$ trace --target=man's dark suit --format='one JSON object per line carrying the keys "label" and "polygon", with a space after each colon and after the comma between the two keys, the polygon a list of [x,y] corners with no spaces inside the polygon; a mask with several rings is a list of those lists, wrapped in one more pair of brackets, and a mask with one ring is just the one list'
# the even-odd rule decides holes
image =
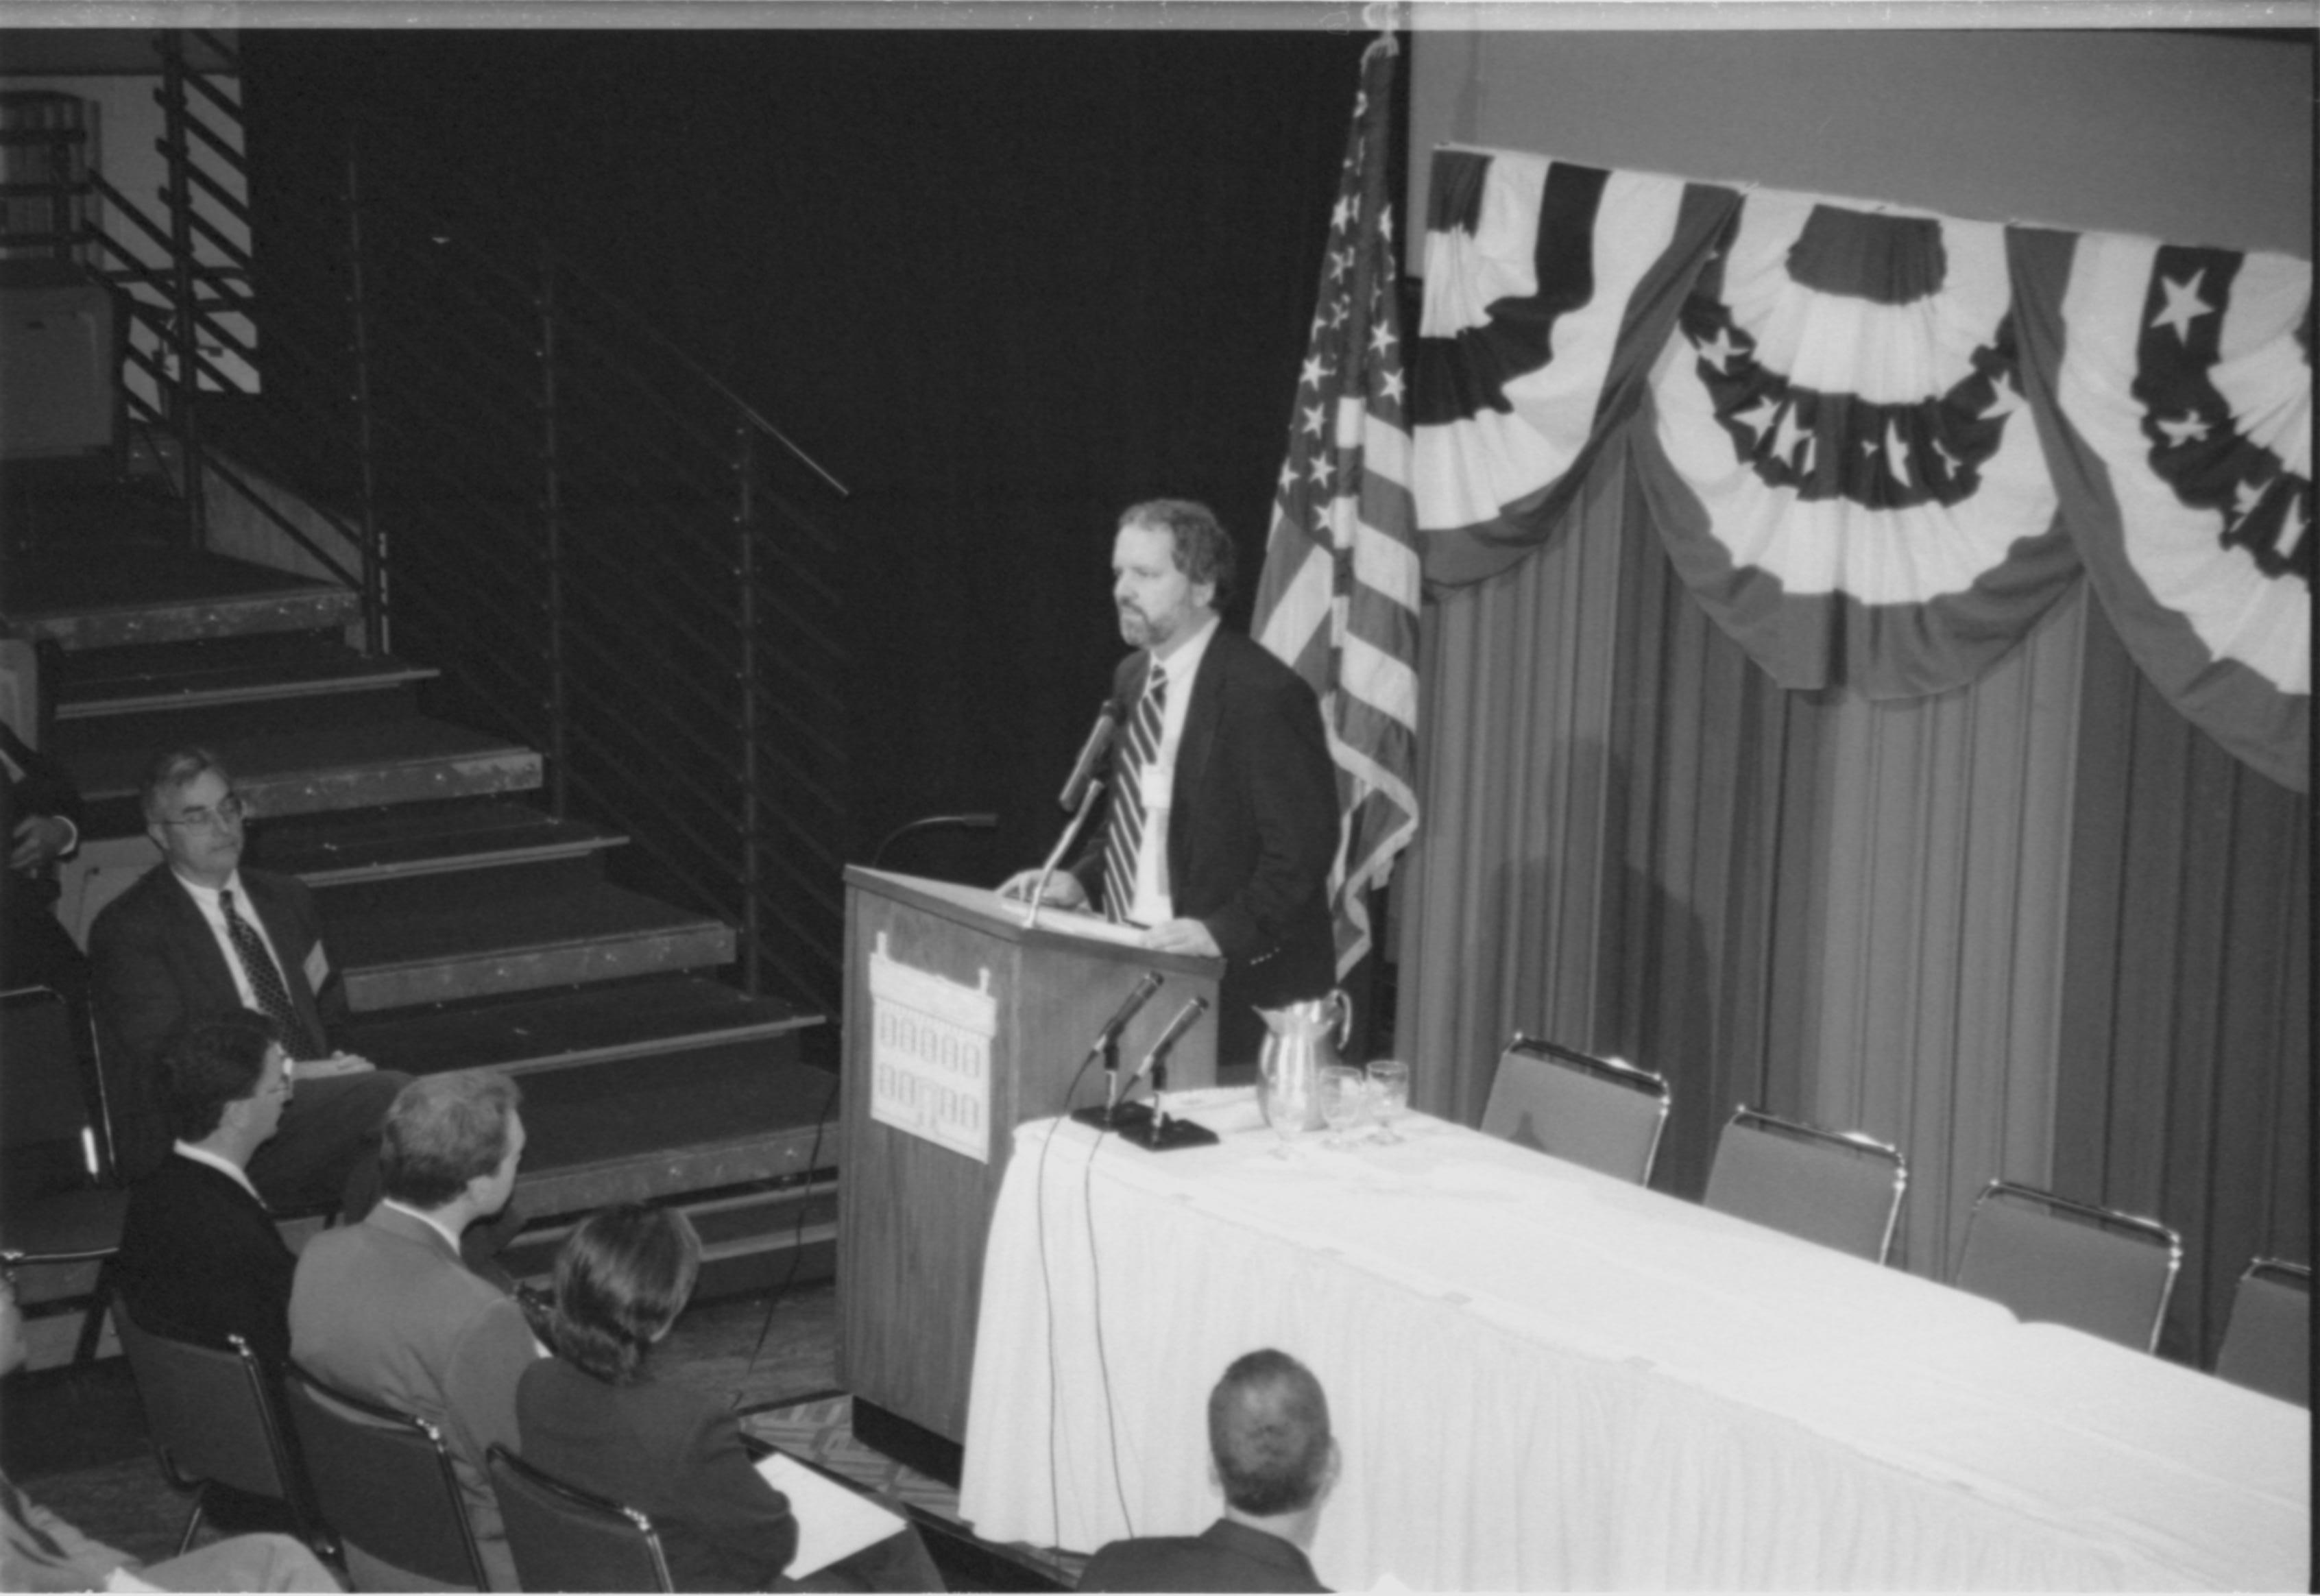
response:
{"label": "man's dark suit", "polygon": [[[172,1143],[165,1116],[159,1054],[170,1033],[186,1019],[243,1007],[225,955],[191,894],[165,862],[150,870],[99,913],[90,930],[95,1022],[112,1104],[117,1157],[123,1174],[132,1180],[159,1166]],[[408,1075],[385,1070],[299,1081],[275,1137],[253,1156],[248,1172],[268,1204],[281,1211],[346,1201],[351,1215],[363,1210],[375,1185],[375,1139],[380,1119]],[[318,995],[307,977],[307,964],[321,943],[321,925],[309,889],[295,878],[246,867],[239,872],[249,911],[264,925],[294,1006],[318,1038],[347,1011],[341,984],[333,977]]]}
{"label": "man's dark suit", "polygon": [[5,722],[0,722],[0,746],[22,774],[0,781],[0,986],[50,985],[77,1003],[85,1000],[87,984],[86,959],[53,913],[59,893],[52,871],[24,873],[5,867],[5,857],[14,851],[17,823],[32,815],[59,816],[78,828],[82,804],[77,787],[64,766],[28,747]]}
{"label": "man's dark suit", "polygon": [[[1264,1031],[1254,1011],[1320,995],[1336,983],[1334,935],[1327,890],[1339,830],[1336,775],[1314,693],[1291,669],[1250,639],[1219,628],[1210,637],[1193,684],[1177,753],[1167,838],[1168,878],[1174,913],[1205,924],[1228,963],[1219,994],[1219,1063],[1244,1066],[1255,1061]],[[1124,660],[1115,673],[1114,698],[1126,710],[1141,698],[1152,656],[1141,650]],[[1072,867],[1092,902],[1102,891],[1101,829]],[[1114,745],[1112,790],[1118,790],[1123,739]]]}
{"label": "man's dark suit", "polygon": [[1199,1537],[1152,1537],[1115,1541],[1100,1549],[1090,1561],[1076,1588],[1083,1591],[1178,1591],[1325,1592],[1304,1553],[1287,1540],[1221,1518]]}
{"label": "man's dark suit", "polygon": [[229,1333],[241,1334],[271,1368],[280,1369],[289,1357],[288,1307],[295,1261],[261,1203],[226,1174],[195,1160],[173,1155],[132,1188],[117,1263],[121,1292],[132,1319],[150,1333],[222,1348]]}

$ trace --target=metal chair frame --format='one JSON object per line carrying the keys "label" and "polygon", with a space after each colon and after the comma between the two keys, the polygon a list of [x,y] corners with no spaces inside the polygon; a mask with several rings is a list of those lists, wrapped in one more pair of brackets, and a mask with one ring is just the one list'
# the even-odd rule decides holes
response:
{"label": "metal chair frame", "polygon": [[2117,1233],[2166,1250],[2166,1273],[2143,1350],[2155,1354],[2181,1265],[2183,1250],[2180,1234],[2157,1220],[2079,1201],[1999,1177],[1989,1181],[1976,1199],[1969,1219],[1954,1283],[1962,1283],[1972,1253],[1974,1218],[1993,1203],[2006,1202],[2062,1220]]}
{"label": "metal chair frame", "polygon": [[[2292,1392],[2278,1390],[2267,1383],[2248,1378],[2248,1371],[2238,1366],[2246,1349],[2245,1308],[2251,1284],[2274,1285],[2301,1296],[2305,1300],[2306,1319],[2306,1354],[2308,1364],[2309,1349],[2308,1315],[2313,1275],[2311,1268],[2277,1258],[2256,1258],[2243,1271],[2236,1287],[2231,1317],[2216,1356],[2215,1372],[2219,1377],[2291,1401],[2298,1400]],[[2302,1401],[2308,1407],[2308,1382]]]}
{"label": "metal chair frame", "polygon": [[[1745,1127],[1815,1146],[1844,1152],[1858,1160],[1885,1165],[1891,1169],[1893,1180],[1880,1245],[1872,1261],[1881,1265],[1888,1261],[1908,1183],[1908,1163],[1897,1147],[1859,1131],[1833,1129],[1775,1115],[1744,1103],[1737,1106],[1720,1136],[1715,1163],[1722,1162],[1725,1138],[1736,1128]],[[1716,1190],[1716,1169],[1712,1162],[1708,1183],[1709,1194]]]}
{"label": "metal chair frame", "polygon": [[[113,1270],[127,1203],[126,1192],[113,1185],[109,1111],[101,1070],[95,1070],[96,1119],[86,1118],[92,1052],[94,1042],[86,1020],[52,986],[32,984],[0,992],[0,1005],[9,1009],[44,1000],[55,1003],[62,1013],[75,1048],[74,1069],[82,1084],[84,1132],[94,1141],[95,1167],[87,1171],[92,1183],[80,1189],[53,1192],[33,1200],[32,1211],[64,1216],[60,1226],[65,1240],[19,1235],[0,1243],[0,1261],[13,1275],[21,1269],[97,1265],[95,1277],[86,1295],[64,1295],[51,1301],[83,1302],[83,1321],[76,1341],[75,1364],[92,1361],[102,1337],[107,1309],[113,1299]],[[85,1237],[91,1229],[110,1239],[90,1243]]]}
{"label": "metal chair frame", "polygon": [[[231,1333],[225,1351],[177,1339],[140,1327],[118,1302],[113,1310],[121,1340],[147,1413],[149,1437],[165,1477],[175,1489],[192,1492],[194,1499],[177,1551],[181,1556],[190,1548],[206,1513],[210,1485],[220,1483],[255,1493],[277,1495],[289,1508],[302,1539],[313,1544],[315,1519],[296,1443],[283,1416],[272,1378],[243,1336]],[[279,1490],[267,1492],[260,1483],[189,1470],[180,1460],[182,1436],[165,1434],[171,1400],[151,1384],[167,1377],[167,1372],[153,1365],[161,1344],[182,1363],[210,1364],[213,1374],[224,1374],[216,1365],[231,1362],[245,1390],[267,1446],[268,1464]]]}
{"label": "metal chair frame", "polygon": [[[512,1479],[518,1491],[528,1489],[549,1497],[574,1515],[599,1519],[606,1533],[635,1537],[648,1553],[657,1581],[646,1589],[668,1593],[675,1591],[658,1530],[649,1516],[633,1507],[589,1492],[548,1473],[496,1442],[487,1451],[487,1472],[495,1493],[500,1497],[503,1519],[521,1578],[524,1576],[523,1540],[516,1527],[519,1514],[508,1511],[509,1491],[502,1485],[503,1477]],[[624,1582],[603,1587],[606,1590],[632,1588]]]}
{"label": "metal chair frame", "polygon": [[[1634,1177],[1638,1184],[1648,1184],[1670,1112],[1672,1093],[1663,1075],[1619,1060],[1601,1058],[1517,1030],[1501,1052],[1500,1069],[1503,1072],[1507,1055],[1520,1053],[1651,1100],[1656,1104],[1656,1116],[1645,1153],[1641,1172]],[[1487,1129],[1497,1102],[1497,1080],[1494,1076],[1491,1102],[1486,1103],[1482,1121]]]}
{"label": "metal chair frame", "polygon": [[[435,1456],[445,1504],[455,1524],[474,1591],[488,1591],[490,1587],[449,1447],[440,1428],[424,1418],[353,1395],[326,1382],[294,1363],[284,1373],[284,1384],[295,1434],[309,1463],[307,1476],[318,1518],[333,1534],[344,1556],[358,1551],[382,1563],[393,1562],[385,1552],[350,1537],[333,1513],[327,1482],[328,1469],[316,1469],[313,1460],[329,1455],[329,1448],[316,1445],[317,1426],[329,1425],[394,1432],[424,1439]],[[428,1569],[410,1569],[411,1573],[434,1577]]]}

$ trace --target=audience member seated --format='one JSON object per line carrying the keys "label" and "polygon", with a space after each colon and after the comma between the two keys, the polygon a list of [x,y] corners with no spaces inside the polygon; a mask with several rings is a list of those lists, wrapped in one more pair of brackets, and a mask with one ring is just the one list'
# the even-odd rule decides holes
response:
{"label": "audience member seated", "polygon": [[652,1349],[671,1329],[690,1297],[700,1268],[700,1240],[681,1212],[627,1203],[593,1214],[569,1236],[556,1263],[550,1335],[556,1356],[525,1370],[517,1393],[522,1456],[554,1476],[644,1512],[659,1529],[674,1584],[684,1591],[741,1591],[770,1589],[932,1591],[943,1586],[912,1526],[794,1584],[778,1581],[796,1548],[799,1529],[788,1501],[755,1467],[725,1400],[654,1380],[648,1365]]}
{"label": "audience member seated", "polygon": [[260,1013],[235,1011],[192,1021],[173,1037],[161,1054],[168,1115],[175,1138],[171,1156],[131,1189],[117,1265],[119,1286],[131,1316],[150,1333],[222,1348],[230,1334],[240,1334],[273,1370],[289,1358],[288,1308],[295,1261],[245,1172],[252,1155],[274,1135],[295,1091],[274,1022]]}
{"label": "audience member seated", "polygon": [[1338,1474],[1339,1455],[1331,1433],[1326,1396],[1315,1377],[1299,1361],[1275,1349],[1246,1353],[1229,1366],[1210,1396],[1208,1413],[1212,1475],[1224,1493],[1225,1515],[1198,1537],[1149,1537],[1115,1541],[1092,1557],[1077,1587],[1083,1591],[1324,1591],[1307,1556],[1324,1500]]}
{"label": "audience member seated", "polygon": [[100,912],[89,930],[95,1019],[112,1093],[116,1156],[123,1176],[134,1180],[160,1166],[169,1153],[159,1056],[168,1036],[191,1018],[239,1006],[275,1019],[286,1054],[295,1064],[300,1088],[274,1139],[251,1159],[247,1174],[267,1205],[281,1212],[342,1204],[347,1219],[358,1218],[376,1194],[376,1141],[380,1115],[408,1077],[331,1047],[328,1026],[346,1014],[343,983],[335,979],[311,892],[296,878],[243,866],[244,809],[216,755],[198,748],[172,750],[153,762],[142,790],[147,830],[163,858]]}
{"label": "audience member seated", "polygon": [[442,1429],[450,1446],[485,1570],[494,1591],[519,1588],[485,1462],[492,1443],[519,1449],[515,1394],[521,1375],[542,1354],[516,1301],[462,1264],[459,1243],[468,1226],[503,1209],[513,1187],[525,1141],[515,1083],[496,1072],[478,1070],[418,1078],[401,1089],[385,1116],[379,1158],[384,1197],[359,1224],[322,1231],[306,1245],[296,1265],[289,1309],[292,1356],[300,1365],[332,1386],[430,1420]]}
{"label": "audience member seated", "polygon": [[[5,1516],[5,1543],[0,1545],[0,1591],[33,1592],[110,1591],[331,1591],[340,1587],[309,1550],[290,1537],[269,1534],[234,1536],[157,1564],[142,1564],[124,1552],[94,1540],[29,1499],[4,1474],[0,1474],[0,1514]],[[13,1280],[0,1286],[0,1373],[13,1372],[25,1361],[26,1353]]]}
{"label": "audience member seated", "polygon": [[78,850],[81,798],[69,773],[61,764],[33,750],[0,720],[0,847],[6,854],[5,869],[0,869],[0,990],[41,984],[56,990],[78,1011],[86,1005],[88,983],[86,960],[54,912],[60,893],[56,866]]}

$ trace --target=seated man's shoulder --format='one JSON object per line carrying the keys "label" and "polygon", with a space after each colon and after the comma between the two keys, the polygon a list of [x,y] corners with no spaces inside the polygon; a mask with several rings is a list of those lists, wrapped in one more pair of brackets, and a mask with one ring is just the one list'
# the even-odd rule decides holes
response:
{"label": "seated man's shoulder", "polygon": [[1081,1591],[1272,1591],[1312,1592],[1324,1591],[1302,1552],[1281,1538],[1222,1520],[1201,1536],[1136,1537],[1110,1543],[1092,1556],[1077,1586]]}
{"label": "seated man's shoulder", "polygon": [[151,866],[97,911],[90,922],[89,932],[92,940],[153,913],[165,900],[163,895],[170,884],[168,866],[161,862]]}

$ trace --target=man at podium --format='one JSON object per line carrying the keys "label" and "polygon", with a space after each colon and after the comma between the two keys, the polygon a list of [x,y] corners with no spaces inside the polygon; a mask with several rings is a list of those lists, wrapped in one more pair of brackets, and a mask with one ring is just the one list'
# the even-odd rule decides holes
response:
{"label": "man at podium", "polygon": [[[1047,878],[1044,899],[1067,908],[1099,906],[1110,919],[1146,928],[1142,945],[1163,951],[1224,957],[1216,1054],[1220,1072],[1253,1066],[1265,1033],[1255,1011],[1324,994],[1335,984],[1334,943],[1327,886],[1339,837],[1336,777],[1315,694],[1294,672],[1250,639],[1219,626],[1219,608],[1232,590],[1237,560],[1232,539],[1204,504],[1167,498],[1134,504],[1122,514],[1114,541],[1113,594],[1123,639],[1137,650],[1117,667],[1107,712],[1114,721],[1103,820],[1066,869]],[[1010,878],[1002,891],[1025,897],[1039,877],[1031,870]]]}

